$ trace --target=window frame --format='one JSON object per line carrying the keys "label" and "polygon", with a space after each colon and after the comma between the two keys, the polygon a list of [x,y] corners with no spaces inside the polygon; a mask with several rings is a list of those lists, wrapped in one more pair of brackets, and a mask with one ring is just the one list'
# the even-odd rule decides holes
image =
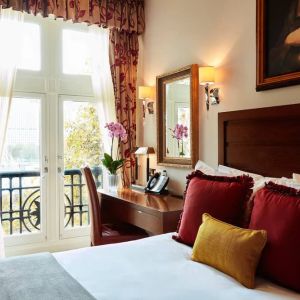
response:
{"label": "window frame", "polygon": [[38,96],[42,97],[44,106],[43,115],[45,126],[43,133],[46,141],[45,149],[47,149],[49,174],[47,176],[47,201],[42,210],[45,224],[41,225],[41,230],[43,227],[43,236],[39,233],[23,234],[9,236],[5,236],[5,244],[8,255],[18,255],[38,251],[61,251],[76,247],[81,247],[88,246],[90,241],[89,237],[90,231],[89,226],[82,228],[73,228],[64,232],[64,227],[61,223],[62,203],[60,195],[61,189],[58,184],[58,175],[57,171],[60,164],[57,158],[60,153],[59,136],[59,126],[58,122],[61,111],[59,111],[60,99],[65,97],[74,99],[78,98],[80,102],[87,98],[89,102],[95,101],[93,93],[91,75],[71,75],[62,73],[62,29],[67,29],[87,31],[87,24],[75,24],[57,19],[37,17],[26,14],[24,21],[38,24],[40,26],[41,40],[41,71],[24,70],[20,69],[17,72],[15,84],[13,92],[13,97],[31,97]]}
{"label": "window frame", "polygon": [[41,217],[41,223],[39,232],[28,233],[9,235],[4,236],[5,245],[8,247],[26,244],[34,243],[45,242],[47,238],[47,220],[46,218],[48,202],[47,200],[49,192],[48,186],[49,174],[44,172],[44,168],[49,168],[48,161],[47,159],[49,155],[47,136],[47,104],[45,100],[45,95],[36,93],[25,93],[15,92],[12,98],[35,99],[40,100],[40,162],[40,173],[41,171],[40,180],[40,197],[41,211],[40,209]]}
{"label": "window frame", "polygon": [[[58,168],[64,170],[64,126],[64,119],[63,117],[64,113],[63,109],[64,105],[64,101],[88,102],[89,103],[97,103],[94,97],[82,96],[63,95],[59,95],[58,116],[58,136],[57,134],[58,140]],[[64,239],[81,236],[85,236],[90,234],[90,225],[78,227],[70,228],[65,228],[64,225],[64,179],[63,172],[57,172],[57,185],[59,190],[60,208],[60,222],[59,220],[60,228],[60,239]]]}
{"label": "window frame", "polygon": [[33,70],[17,68],[17,76],[25,77],[32,76],[36,77],[41,76],[44,74],[47,66],[45,64],[46,60],[44,55],[46,50],[45,43],[45,36],[46,38],[44,22],[45,24],[45,20],[40,16],[35,16],[25,13],[24,14],[24,23],[31,23],[39,26],[40,30],[40,70]]}
{"label": "window frame", "polygon": [[26,72],[34,72],[32,73],[41,72],[42,70],[42,56],[41,58],[42,52],[42,43],[41,39],[42,39],[41,27],[36,20],[34,20],[30,18],[28,18],[28,20],[26,16],[26,21],[25,20],[24,24],[30,24],[37,25],[39,29],[39,43],[40,41],[39,48],[40,64],[40,68],[36,70],[37,69],[30,69],[22,68],[19,66],[17,66],[17,70],[19,70],[21,72],[25,71]]}
{"label": "window frame", "polygon": [[62,76],[63,77],[75,76],[79,76],[83,79],[92,75],[92,73],[88,74],[78,73],[79,74],[68,73],[64,73],[63,68],[64,68],[63,61],[64,42],[63,41],[63,31],[65,30],[76,31],[82,33],[87,33],[88,35],[88,28],[87,24],[84,24],[80,23],[74,24],[69,22],[65,22],[62,27],[61,30],[61,52],[60,69],[60,73]]}

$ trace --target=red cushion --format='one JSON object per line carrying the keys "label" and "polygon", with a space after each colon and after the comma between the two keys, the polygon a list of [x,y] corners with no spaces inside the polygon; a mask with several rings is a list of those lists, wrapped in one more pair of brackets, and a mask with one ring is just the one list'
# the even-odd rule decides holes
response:
{"label": "red cushion", "polygon": [[202,222],[202,217],[203,213],[207,213],[215,218],[234,225],[241,225],[242,217],[247,201],[252,193],[253,179],[246,175],[235,177],[211,176],[205,174],[198,170],[187,176],[188,181],[186,190],[184,207],[181,219],[178,228],[178,235],[173,237],[176,240],[188,245],[193,246],[199,227]]}
{"label": "red cushion", "polygon": [[300,291],[300,192],[292,188],[278,185],[270,182],[262,190],[258,191],[254,199],[254,203],[249,228],[254,229],[263,229],[267,231],[268,240],[262,255],[259,269],[262,274],[270,279],[275,281],[287,287]]}

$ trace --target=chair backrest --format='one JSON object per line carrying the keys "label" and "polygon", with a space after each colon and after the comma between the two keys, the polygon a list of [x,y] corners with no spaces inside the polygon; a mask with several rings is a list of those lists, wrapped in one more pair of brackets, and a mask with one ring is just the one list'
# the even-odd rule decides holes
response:
{"label": "chair backrest", "polygon": [[81,169],[87,186],[89,198],[89,211],[90,215],[91,235],[91,244],[94,245],[98,245],[102,237],[102,233],[101,212],[101,206],[98,195],[96,186],[91,170],[88,166],[85,166],[85,167]]}

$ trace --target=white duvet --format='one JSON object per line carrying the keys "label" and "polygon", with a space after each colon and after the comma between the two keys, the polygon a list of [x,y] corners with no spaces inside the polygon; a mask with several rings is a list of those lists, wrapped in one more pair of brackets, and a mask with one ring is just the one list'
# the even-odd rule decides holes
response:
{"label": "white duvet", "polygon": [[75,278],[87,291],[97,299],[108,299],[112,300],[127,299],[143,299],[147,300],[166,299],[178,300],[183,299],[187,300],[214,299],[246,300],[261,299],[300,299],[300,295],[261,279],[257,279],[256,289],[252,290],[244,287],[232,278],[208,266],[190,260],[191,248],[173,241],[170,233],[141,240],[126,243],[86,248],[53,254],[57,260],[71,276]]}

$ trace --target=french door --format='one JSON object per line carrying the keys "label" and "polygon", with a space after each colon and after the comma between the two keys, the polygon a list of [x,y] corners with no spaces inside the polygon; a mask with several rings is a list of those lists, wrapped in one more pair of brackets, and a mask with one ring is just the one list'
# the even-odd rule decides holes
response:
{"label": "french door", "polygon": [[101,138],[96,104],[92,97],[68,96],[60,96],[58,108],[59,109],[58,152],[58,180],[60,204],[60,238],[66,238],[83,235],[87,235],[89,231],[89,218],[87,192],[84,180],[81,171],[81,166],[88,165],[91,167],[95,180],[97,186],[100,187],[102,180],[102,171],[100,167],[100,159],[102,151]]}
{"label": "french door", "polygon": [[[86,186],[81,173],[81,167],[87,164],[91,167],[97,187],[100,187],[102,182],[102,171],[100,167],[100,159],[102,151],[101,136],[98,119],[97,106],[92,97],[76,96],[58,96],[57,99],[37,94],[28,94],[22,93],[20,97],[16,92],[12,102],[3,155],[0,167],[0,208],[3,228],[6,234],[6,246],[37,243],[45,241],[84,236],[89,235],[89,212]],[[59,234],[57,238],[55,231]]]}
{"label": "french door", "polygon": [[[19,96],[15,94],[12,100],[0,169],[0,209],[3,229],[7,237],[6,242],[8,246],[17,245],[21,243],[31,243],[44,241],[46,237],[46,214],[48,187],[48,145],[46,130],[47,119],[45,98],[41,95],[34,94],[30,94]],[[22,239],[18,238],[22,235]]]}
{"label": "french door", "polygon": [[[91,54],[89,48],[88,28],[86,24],[72,24],[49,18],[41,18],[25,15],[23,39],[28,47],[23,47],[24,57],[17,71],[13,94],[13,101],[7,133],[4,155],[0,161],[0,214],[6,236],[5,246],[12,246],[7,253],[22,254],[37,251],[57,251],[87,245],[89,230],[89,218],[86,189],[80,170],[83,164],[89,164],[92,169],[96,183],[100,187],[102,180],[102,175],[99,167],[102,150],[96,107],[94,102],[91,75]],[[61,239],[75,237],[66,241]]]}

